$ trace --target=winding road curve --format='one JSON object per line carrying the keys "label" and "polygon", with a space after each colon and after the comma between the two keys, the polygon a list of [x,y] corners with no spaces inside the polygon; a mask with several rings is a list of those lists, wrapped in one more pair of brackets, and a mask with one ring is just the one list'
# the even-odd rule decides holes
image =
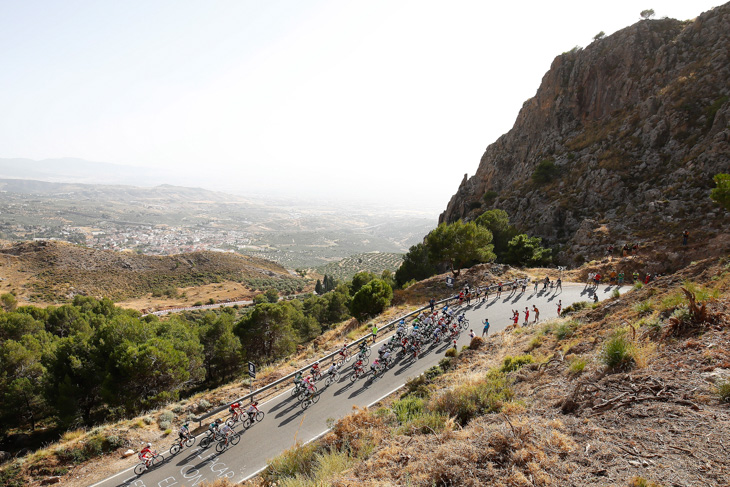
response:
{"label": "winding road curve", "polygon": [[[260,405],[260,409],[266,413],[265,419],[242,433],[242,442],[219,454],[213,446],[203,450],[196,445],[173,456],[166,450],[174,439],[172,435],[164,442],[153,446],[164,453],[164,462],[157,467],[138,476],[132,471],[137,462],[136,456],[130,458],[130,467],[90,487],[191,487],[223,476],[237,483],[253,476],[265,468],[267,461],[298,442],[308,442],[321,436],[328,431],[328,419],[346,416],[354,406],[370,406],[399,389],[409,378],[413,378],[439,362],[450,345],[444,342],[436,347],[426,349],[417,362],[400,360],[380,378],[374,382],[367,376],[351,384],[349,377],[352,361],[343,368],[341,380],[325,389],[322,380],[317,385],[322,390],[320,401],[304,411],[288,390]],[[490,336],[511,324],[512,309],[521,310],[520,323],[524,318],[524,308],[529,305],[532,322],[532,308],[535,304],[540,311],[541,320],[556,318],[558,299],[565,308],[574,302],[593,298],[582,284],[565,283],[562,291],[555,292],[551,290],[534,293],[530,285],[524,295],[518,291],[512,298],[507,291],[498,300],[493,293],[487,302],[472,303],[465,311],[475,333],[480,336],[482,329],[482,319],[489,318],[491,325]],[[599,299],[606,299],[615,288],[604,286],[598,288]],[[468,329],[459,340],[459,348],[469,342]],[[241,432],[240,422],[235,431]],[[631,288],[623,287],[622,292]]]}

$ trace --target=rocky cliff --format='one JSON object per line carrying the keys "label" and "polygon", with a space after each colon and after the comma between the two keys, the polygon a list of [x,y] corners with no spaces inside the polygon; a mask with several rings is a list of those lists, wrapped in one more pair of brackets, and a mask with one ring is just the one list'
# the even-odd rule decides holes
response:
{"label": "rocky cliff", "polygon": [[594,255],[608,242],[643,241],[680,233],[686,228],[704,235],[721,232],[728,216],[708,198],[714,173],[730,171],[730,3],[705,13],[692,21],[644,20],[589,45],[557,56],[534,97],[525,102],[512,129],[487,148],[473,177],[465,177],[439,221],[473,219],[488,208],[503,208],[518,227],[544,238],[550,245],[559,245],[561,260],[576,262]]}

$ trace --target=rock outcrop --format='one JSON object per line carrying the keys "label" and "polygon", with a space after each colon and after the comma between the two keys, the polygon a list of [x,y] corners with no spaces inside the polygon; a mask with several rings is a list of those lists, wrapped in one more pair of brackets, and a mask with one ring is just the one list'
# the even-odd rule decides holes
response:
{"label": "rock outcrop", "polygon": [[560,245],[562,260],[574,262],[593,255],[609,241],[614,244],[666,235],[677,235],[686,228],[721,232],[727,215],[708,198],[714,174],[730,170],[730,3],[685,22],[670,19],[643,20],[612,35],[556,57],[534,97],[525,102],[512,129],[487,148],[473,177],[465,178],[440,217],[440,222],[474,218],[488,208],[504,208],[519,228],[544,238],[550,245]]}

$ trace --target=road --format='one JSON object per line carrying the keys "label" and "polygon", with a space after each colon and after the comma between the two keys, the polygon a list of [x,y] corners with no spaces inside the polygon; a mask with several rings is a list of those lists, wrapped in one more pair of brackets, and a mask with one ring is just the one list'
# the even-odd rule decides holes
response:
{"label": "road", "polygon": [[[348,414],[354,406],[370,406],[400,388],[409,378],[413,378],[439,362],[450,345],[443,343],[436,348],[428,348],[417,361],[399,361],[379,379],[373,382],[366,376],[353,384],[349,379],[351,363],[343,368],[341,381],[324,389],[323,380],[317,384],[322,390],[320,401],[304,411],[288,390],[259,406],[266,414],[265,419],[244,432],[240,443],[219,454],[213,446],[204,451],[196,445],[173,456],[167,451],[174,438],[153,446],[165,454],[165,461],[157,467],[137,477],[132,470],[137,461],[136,456],[130,459],[130,468],[93,485],[93,487],[152,487],[193,486],[222,477],[239,482],[255,474],[266,466],[267,461],[298,442],[307,442],[324,434],[328,429],[327,418],[340,418]],[[558,299],[566,307],[574,302],[592,298],[582,284],[565,284],[563,291],[549,291],[534,293],[531,287],[523,294],[518,291],[512,298],[507,291],[498,300],[493,293],[487,302],[472,303],[465,311],[475,333],[481,335],[483,319],[488,318],[491,324],[490,336],[511,324],[512,309],[520,310],[520,324],[524,319],[524,308],[529,305],[531,322],[533,304],[539,308],[541,321],[557,317]],[[598,290],[599,299],[606,299],[615,288],[603,285]],[[459,339],[459,348],[469,343],[469,329]],[[242,432],[239,425],[235,431]],[[631,288],[623,287],[622,292]]]}

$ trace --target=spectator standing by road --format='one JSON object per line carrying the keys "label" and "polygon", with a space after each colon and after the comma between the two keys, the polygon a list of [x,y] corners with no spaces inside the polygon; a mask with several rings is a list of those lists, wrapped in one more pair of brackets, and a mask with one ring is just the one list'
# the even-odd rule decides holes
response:
{"label": "spectator standing by road", "polygon": [[524,316],[525,314],[524,326],[528,325],[529,321],[529,308],[527,307],[525,307]]}
{"label": "spectator standing by road", "polygon": [[562,280],[559,276],[556,282],[556,292],[558,288],[559,289],[562,291]]}
{"label": "spectator standing by road", "polygon": [[535,323],[537,323],[539,319],[539,309],[534,305],[533,304],[534,322]]}
{"label": "spectator standing by road", "polygon": [[483,338],[486,334],[488,337],[489,327],[490,329],[490,324],[488,319],[486,319],[482,321],[484,326],[483,329],[482,336]]}
{"label": "spectator standing by road", "polygon": [[372,329],[372,333],[373,343],[375,343],[377,338],[378,329],[377,324],[374,324]]}
{"label": "spectator standing by road", "polygon": [[429,304],[431,312],[432,314],[434,311],[436,302],[434,298],[432,298],[429,300]]}
{"label": "spectator standing by road", "polygon": [[563,301],[559,300],[557,306],[557,312],[558,316],[560,316],[562,309],[562,302]]}
{"label": "spectator standing by road", "polygon": [[687,246],[688,242],[689,234],[688,230],[685,230],[682,234],[682,244],[683,246]]}

